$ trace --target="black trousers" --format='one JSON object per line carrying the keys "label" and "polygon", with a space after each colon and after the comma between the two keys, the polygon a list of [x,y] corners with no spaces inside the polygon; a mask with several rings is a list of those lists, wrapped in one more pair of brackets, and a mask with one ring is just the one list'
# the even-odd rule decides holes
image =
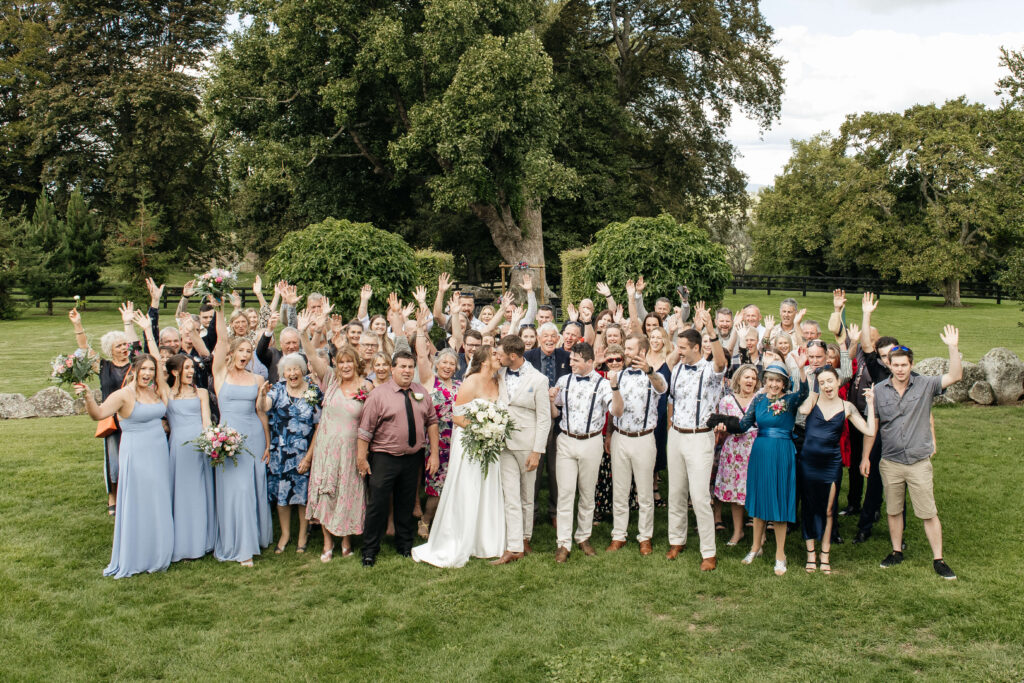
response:
{"label": "black trousers", "polygon": [[541,487],[541,472],[545,470],[547,474],[548,496],[548,505],[547,510],[548,518],[554,518],[557,511],[556,451],[556,439],[560,431],[556,423],[556,419],[553,418],[551,427],[549,431],[546,450],[538,465],[538,474],[535,480],[535,487],[534,498],[535,502],[534,513],[535,520],[543,519],[540,509],[540,498],[539,494]]}
{"label": "black trousers", "polygon": [[848,470],[848,485],[847,506],[857,510],[861,509],[864,484],[864,479],[860,472],[860,466],[863,444],[863,434],[851,425],[849,432],[849,438],[851,450],[850,463]]}
{"label": "black trousers", "polygon": [[[882,501],[883,487],[879,469],[879,465],[881,457],[881,439],[876,436],[869,458],[870,464],[870,470],[866,485],[866,490],[859,520],[858,531],[868,535],[872,533],[875,517],[880,511]],[[859,462],[859,453],[857,457]]]}
{"label": "black trousers", "polygon": [[371,473],[367,478],[368,501],[364,525],[362,556],[366,558],[375,558],[379,552],[389,516],[389,506],[393,498],[395,534],[395,548],[400,553],[411,551],[416,529],[413,513],[419,478],[419,468],[424,460],[424,450],[413,454],[397,456],[380,452],[371,452],[368,457]]}

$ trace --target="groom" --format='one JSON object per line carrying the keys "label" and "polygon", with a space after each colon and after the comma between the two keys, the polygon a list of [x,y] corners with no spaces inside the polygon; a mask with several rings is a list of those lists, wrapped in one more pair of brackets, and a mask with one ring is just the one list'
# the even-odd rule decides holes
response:
{"label": "groom", "polygon": [[495,350],[502,367],[499,376],[499,401],[507,406],[515,426],[500,456],[501,478],[504,500],[507,546],[503,556],[491,563],[496,565],[507,564],[523,557],[526,552],[531,552],[529,541],[532,535],[535,482],[540,457],[546,446],[551,419],[546,376],[524,361],[525,345],[518,335],[503,336]]}

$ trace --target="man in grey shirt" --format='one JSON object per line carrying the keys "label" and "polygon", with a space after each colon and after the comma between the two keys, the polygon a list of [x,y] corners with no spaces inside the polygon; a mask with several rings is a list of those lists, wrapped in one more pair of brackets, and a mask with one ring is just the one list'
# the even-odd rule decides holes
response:
{"label": "man in grey shirt", "polygon": [[[940,338],[948,346],[950,360],[947,373],[940,377],[919,375],[913,371],[913,352],[905,346],[893,346],[888,355],[891,377],[879,383],[874,390],[876,413],[880,422],[881,458],[879,469],[885,492],[888,522],[893,551],[879,564],[883,568],[890,568],[903,562],[902,541],[904,527],[903,512],[905,500],[905,489],[909,491],[915,515],[923,521],[924,529],[933,553],[933,567],[937,574],[946,579],[956,579],[956,575],[943,560],[942,531],[934,500],[931,456],[935,451],[930,425],[932,398],[962,378],[962,367],[958,349],[958,329],[948,324]],[[870,474],[870,460],[865,454],[861,462],[861,472],[865,478]]]}

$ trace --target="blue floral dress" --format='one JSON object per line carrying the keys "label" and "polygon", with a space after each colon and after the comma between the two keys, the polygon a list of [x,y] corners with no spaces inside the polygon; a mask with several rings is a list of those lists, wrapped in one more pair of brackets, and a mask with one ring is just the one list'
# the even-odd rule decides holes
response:
{"label": "blue floral dress", "polygon": [[268,498],[271,503],[279,506],[296,505],[306,505],[309,485],[309,474],[299,474],[297,468],[308,452],[313,435],[320,418],[320,408],[323,398],[321,390],[311,382],[302,397],[295,398],[288,394],[285,380],[280,380],[266,393],[272,404],[268,414],[271,437],[270,461],[267,467]]}

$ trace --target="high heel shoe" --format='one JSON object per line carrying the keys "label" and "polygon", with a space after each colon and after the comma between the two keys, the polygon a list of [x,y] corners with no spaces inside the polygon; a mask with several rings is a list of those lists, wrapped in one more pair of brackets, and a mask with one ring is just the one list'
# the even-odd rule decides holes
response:
{"label": "high heel shoe", "polygon": [[735,541],[731,539],[727,541],[726,546],[731,547],[736,546],[741,541],[745,538],[745,534],[743,534],[736,540]]}
{"label": "high heel shoe", "polygon": [[831,575],[831,569],[830,562],[828,558],[830,551],[821,551],[820,556],[821,560],[820,565],[820,569],[823,574],[827,575]]}
{"label": "high heel shoe", "polygon": [[786,560],[776,560],[775,563],[774,572],[777,576],[781,576],[785,574],[787,570]]}
{"label": "high heel shoe", "polygon": [[741,561],[742,564],[748,565],[752,563],[755,559],[761,557],[763,553],[763,550],[755,551],[750,551]]}
{"label": "high heel shoe", "polygon": [[329,550],[325,550],[321,555],[319,560],[323,563],[327,563],[331,561],[333,557],[333,548]]}

